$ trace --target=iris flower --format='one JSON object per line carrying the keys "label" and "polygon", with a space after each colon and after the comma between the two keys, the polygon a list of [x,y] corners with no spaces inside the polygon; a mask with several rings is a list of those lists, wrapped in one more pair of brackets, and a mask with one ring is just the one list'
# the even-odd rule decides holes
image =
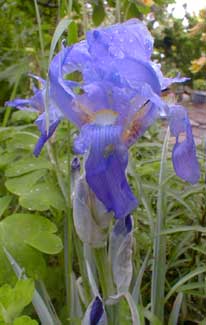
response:
{"label": "iris flower", "polygon": [[[199,177],[199,167],[196,156],[196,151],[189,119],[184,108],[178,105],[169,106],[161,97],[161,92],[175,82],[183,82],[188,79],[178,77],[172,79],[166,78],[161,73],[160,66],[151,61],[151,56],[153,49],[153,38],[143,23],[135,18],[124,23],[96,29],[88,32],[85,40],[68,47],[63,46],[62,50],[54,57],[50,65],[49,74],[49,108],[51,125],[47,134],[45,124],[45,113],[42,113],[36,122],[41,130],[40,144],[37,145],[35,154],[39,154],[44,142],[50,137],[63,116],[72,122],[80,131],[79,135],[74,142],[74,149],[77,153],[85,155],[85,173],[87,182],[99,200],[103,202],[108,211],[113,211],[116,218],[122,218],[128,215],[137,205],[137,200],[133,194],[126,178],[126,170],[128,162],[128,150],[160,116],[167,117],[169,122],[172,135],[176,137],[176,143],[173,148],[172,159],[176,174],[184,180],[193,184],[197,182]],[[12,104],[20,109],[23,103],[16,100]],[[34,96],[27,105],[34,107]],[[178,139],[183,132],[185,137],[183,143]]]}

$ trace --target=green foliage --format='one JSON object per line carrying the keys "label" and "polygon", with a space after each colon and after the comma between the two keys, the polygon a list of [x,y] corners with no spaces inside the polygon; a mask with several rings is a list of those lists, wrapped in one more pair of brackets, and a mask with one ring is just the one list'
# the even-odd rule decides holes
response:
{"label": "green foliage", "polygon": [[25,279],[23,280],[18,280],[13,289],[9,284],[4,284],[0,289],[0,324],[20,324],[24,325],[25,324],[32,325],[39,324],[30,318],[31,317],[23,316],[19,317],[23,311],[25,307],[31,303],[34,291],[34,282],[30,279]]}
{"label": "green foliage", "polygon": [[14,325],[38,325],[37,321],[31,319],[30,317],[26,316],[22,316],[17,318],[16,318],[13,324]]}
{"label": "green foliage", "polygon": [[[156,52],[154,58],[161,62],[163,70],[170,76],[176,76],[177,72],[181,72],[182,74],[192,78],[194,77],[190,70],[191,61],[200,56],[203,43],[197,35],[193,37],[189,36],[190,29],[194,26],[197,21],[197,17],[190,15],[186,10],[185,15],[188,22],[187,26],[183,25],[182,19],[175,18],[165,10],[160,7],[154,12],[155,20],[149,23],[152,35],[154,35]],[[159,25],[154,28],[154,26],[158,21]],[[201,72],[197,76],[198,79],[201,75]]]}
{"label": "green foliage", "polygon": [[103,0],[99,0],[96,2],[94,2],[93,8],[92,19],[94,23],[94,25],[98,26],[99,25],[101,24],[104,19],[106,15],[104,7]]}
{"label": "green foliage", "polygon": [[193,81],[193,88],[197,90],[199,90],[206,91],[206,80],[202,79],[197,79]]}
{"label": "green foliage", "polygon": [[23,267],[25,267],[27,274],[35,278],[40,278],[45,276],[46,266],[42,253],[51,254],[56,254],[62,250],[62,244],[60,238],[55,233],[57,230],[56,226],[49,220],[39,215],[17,213],[19,214],[14,214],[7,217],[0,222],[0,259],[2,267],[0,274],[0,284],[4,283],[6,279],[13,279],[12,271],[5,257],[3,249],[5,246]]}

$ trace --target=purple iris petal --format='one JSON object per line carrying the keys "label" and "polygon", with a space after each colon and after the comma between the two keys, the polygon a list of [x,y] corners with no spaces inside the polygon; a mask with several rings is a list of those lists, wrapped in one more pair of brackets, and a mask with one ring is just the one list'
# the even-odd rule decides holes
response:
{"label": "purple iris petal", "polygon": [[[135,89],[137,85],[138,87],[142,84],[148,84],[156,94],[160,94],[161,90],[159,80],[154,70],[150,64],[149,63],[142,60],[139,60],[131,58],[126,58],[123,60],[115,60],[114,65],[116,69],[116,73],[119,73],[120,77],[126,81],[130,87],[134,88]],[[123,81],[123,86],[127,86],[126,85]]]}
{"label": "purple iris petal", "polygon": [[86,174],[86,179],[90,187],[94,191],[98,198],[106,207],[109,212],[114,211],[116,218],[121,218],[130,213],[137,205],[137,200],[131,191],[125,175],[125,171],[128,161],[128,155],[127,148],[121,142],[121,128],[113,125],[107,125],[103,126],[99,125],[89,125],[82,128],[80,135],[75,142],[75,148],[78,152],[82,152],[88,150],[88,157],[85,164]]}
{"label": "purple iris petal", "polygon": [[121,234],[121,235],[125,236],[132,231],[132,220],[131,215],[127,215],[126,217],[121,219],[117,221],[116,221],[115,225],[113,229],[114,234],[117,236]]}
{"label": "purple iris petal", "polygon": [[[41,134],[39,139],[35,146],[34,150],[33,152],[36,157],[39,156],[40,153],[44,145],[47,141],[53,134],[55,131],[57,127],[60,122],[60,119],[59,119],[50,124],[48,132],[46,131],[46,127],[41,129]],[[38,124],[38,120],[36,120],[36,124]]]}
{"label": "purple iris petal", "polygon": [[6,102],[6,105],[17,108],[17,109],[41,113],[35,122],[41,134],[39,139],[35,147],[34,151],[34,155],[37,156],[39,155],[46,141],[51,137],[63,116],[62,114],[55,105],[49,97],[48,113],[49,123],[49,128],[47,133],[46,120],[45,107],[44,100],[46,88],[46,81],[39,77],[32,75],[31,76],[39,81],[44,87],[38,90],[35,86],[33,90],[35,95],[28,99],[14,99],[16,100]]}
{"label": "purple iris petal", "polygon": [[15,107],[20,110],[24,110],[34,112],[38,112],[38,109],[34,107],[32,108],[33,105],[32,104],[31,99],[21,99],[17,98],[17,99],[10,101],[5,102],[5,106]]}
{"label": "purple iris petal", "polygon": [[[171,134],[176,137],[176,142],[173,149],[172,156],[173,165],[175,170],[176,174],[184,180],[189,182],[193,184],[197,182],[200,176],[200,171],[198,161],[197,161],[195,145],[192,133],[192,129],[190,123],[187,113],[183,107],[178,105],[173,105],[175,106],[170,107],[169,122],[170,126]],[[179,138],[182,132],[185,139],[181,142]]]}
{"label": "purple iris petal", "polygon": [[87,39],[89,47],[89,52],[97,59],[101,61],[108,55],[112,56],[116,58],[122,58],[125,56],[136,58],[141,58],[145,60],[149,60],[152,53],[153,45],[153,39],[151,35],[146,27],[143,23],[136,19],[132,19],[122,24],[117,24],[109,27],[96,29],[87,33]]}
{"label": "purple iris petal", "polygon": [[182,83],[187,81],[191,79],[190,78],[184,77],[180,77],[180,74],[179,74],[175,77],[174,78],[170,78],[164,77],[161,71],[161,66],[162,65],[151,62],[151,65],[155,71],[159,80],[161,87],[162,90],[166,89],[171,85],[174,83]]}
{"label": "purple iris petal", "polygon": [[35,95],[30,98],[26,99],[22,99],[18,98],[12,101],[9,101],[5,103],[7,106],[16,107],[17,109],[30,111],[37,112],[43,112],[44,110],[44,89],[37,89],[39,90],[35,90]]}
{"label": "purple iris petal", "polygon": [[[64,75],[71,73],[75,71],[81,71],[83,67],[80,63],[79,66],[76,62],[77,58],[73,54],[73,48],[77,49],[75,52],[76,54],[79,46],[81,50],[81,42],[75,46],[69,48],[67,47],[62,49],[59,54],[57,54],[51,62],[49,74],[50,78],[50,93],[53,100],[62,112],[66,118],[67,118],[73,123],[80,127],[83,125],[85,120],[87,120],[87,113],[82,105],[77,105],[75,100],[76,96],[75,89],[72,89],[73,82],[64,79]],[[77,88],[78,83],[76,83],[74,88]],[[81,90],[81,84],[79,81],[79,87]]]}
{"label": "purple iris petal", "polygon": [[91,308],[90,317],[90,325],[97,325],[102,316],[104,311],[103,306],[102,300],[97,296],[94,301]]}

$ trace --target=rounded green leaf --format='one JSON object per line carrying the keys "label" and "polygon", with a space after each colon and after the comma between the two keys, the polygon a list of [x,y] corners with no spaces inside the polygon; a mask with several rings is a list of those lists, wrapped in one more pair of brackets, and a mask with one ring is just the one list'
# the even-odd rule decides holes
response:
{"label": "rounded green leaf", "polygon": [[17,195],[22,195],[25,193],[29,193],[29,192],[34,184],[43,176],[45,175],[46,171],[44,170],[38,170],[31,173],[21,176],[8,179],[5,183],[6,188],[12,193],[16,194]]}
{"label": "rounded green leaf", "polygon": [[38,322],[35,320],[34,320],[27,316],[22,316],[17,318],[16,318],[13,324],[14,325],[38,325]]}
{"label": "rounded green leaf", "polygon": [[28,158],[21,159],[17,161],[12,163],[12,165],[7,168],[5,172],[5,175],[8,177],[13,177],[22,175],[33,171],[45,169],[50,169],[51,167],[51,163],[47,160],[43,158],[28,157]]}
{"label": "rounded green leaf", "polygon": [[23,194],[20,198],[19,202],[21,206],[30,210],[34,210],[41,211],[49,210],[51,206],[52,207],[56,208],[58,210],[64,210],[65,207],[65,203],[63,198],[58,187],[53,184],[41,183],[36,183],[28,192]]}
{"label": "rounded green leaf", "polygon": [[[39,215],[31,214],[14,214],[9,216],[0,222],[0,266],[1,264],[0,273],[0,283],[8,282],[8,279],[12,277],[13,272],[7,260],[3,251],[3,247],[6,247],[21,267],[25,269],[27,275],[37,279],[37,278],[44,277],[46,268],[44,259],[41,253],[46,253],[55,254],[61,251],[62,247],[60,238],[53,234],[57,231],[57,226],[46,218]],[[38,239],[40,243],[37,243]]]}

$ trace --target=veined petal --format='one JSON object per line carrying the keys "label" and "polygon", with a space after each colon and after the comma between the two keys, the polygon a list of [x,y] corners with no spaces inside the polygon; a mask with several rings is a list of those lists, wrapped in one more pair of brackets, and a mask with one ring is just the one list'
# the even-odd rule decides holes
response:
{"label": "veined petal", "polygon": [[134,196],[130,188],[126,178],[125,171],[128,161],[128,155],[127,148],[121,142],[121,128],[118,126],[110,125],[102,126],[94,124],[95,125],[88,125],[82,128],[80,135],[75,142],[75,148],[77,151],[82,153],[88,151],[88,156],[85,165],[86,175],[86,179],[90,187],[95,193],[97,197],[106,207],[108,212],[113,211],[116,218],[121,218],[129,214],[137,205],[137,200]]}
{"label": "veined petal", "polygon": [[[142,99],[144,99],[144,103],[141,108],[136,110],[130,118],[128,122],[124,127],[124,131],[122,137],[124,143],[128,146],[130,146],[135,143],[136,140],[143,135],[146,130],[161,116],[166,116],[168,109],[167,105],[157,94],[153,92],[152,88],[147,84],[143,84],[138,87],[138,94],[139,92],[138,102],[141,103],[139,97],[141,96]],[[133,105],[137,107],[137,103],[134,96]]]}
{"label": "veined petal", "polygon": [[[192,133],[192,129],[190,123],[187,113],[183,107],[179,105],[175,105],[170,107],[169,120],[170,129],[172,135],[176,137],[176,143],[173,148],[172,157],[173,164],[176,174],[184,180],[189,182],[193,184],[197,182],[200,176],[200,171],[199,166],[196,155],[196,150],[194,141]],[[185,138],[182,142],[179,138],[182,132]]]}
{"label": "veined petal", "polygon": [[142,136],[145,132],[159,117],[159,112],[158,107],[151,103],[147,103],[144,107],[135,114],[132,120],[128,126],[126,127],[122,137],[124,143],[129,147],[135,143],[138,138]]}

